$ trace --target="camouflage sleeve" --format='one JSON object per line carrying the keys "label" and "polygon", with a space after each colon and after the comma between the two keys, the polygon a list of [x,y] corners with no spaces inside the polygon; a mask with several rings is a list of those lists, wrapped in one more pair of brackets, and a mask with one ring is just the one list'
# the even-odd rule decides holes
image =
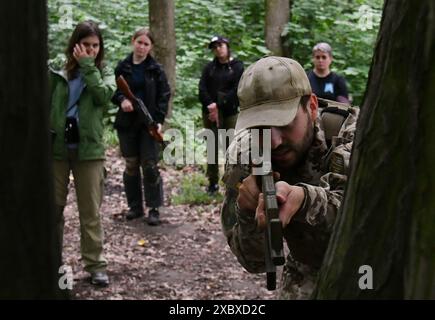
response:
{"label": "camouflage sleeve", "polygon": [[264,232],[258,230],[256,221],[254,215],[256,213],[245,213],[241,214],[237,205],[237,197],[238,193],[231,189],[227,189],[221,212],[221,221],[223,230],[230,248],[233,253],[237,258],[239,262],[248,272],[255,273],[265,272],[264,259]]}
{"label": "camouflage sleeve", "polygon": [[334,137],[332,142],[333,148],[328,161],[328,172],[321,177],[319,186],[314,186],[309,184],[301,183],[296,185],[303,187],[305,191],[305,199],[303,205],[294,218],[295,220],[307,223],[311,225],[323,225],[332,230],[334,222],[340,208],[343,199],[345,187],[349,170],[350,158],[359,110],[355,108],[350,108],[350,114],[344,123],[337,137]]}
{"label": "camouflage sleeve", "polygon": [[342,201],[344,192],[344,187],[347,179],[345,175],[333,173],[329,173],[321,177],[321,181],[319,186],[315,186],[302,183],[296,184],[304,188],[306,197],[303,205],[301,209],[293,218],[297,221],[302,221],[311,225],[324,225],[331,230]]}
{"label": "camouflage sleeve", "polygon": [[229,147],[227,152],[226,159],[225,173],[223,178],[226,188],[226,192],[221,212],[221,222],[223,231],[227,239],[229,247],[240,263],[248,272],[255,273],[264,272],[264,233],[258,230],[255,218],[255,212],[241,212],[237,205],[238,188],[243,179],[250,175],[251,172],[249,164],[242,164],[241,154],[247,151],[237,144],[247,136],[247,132],[241,132]]}

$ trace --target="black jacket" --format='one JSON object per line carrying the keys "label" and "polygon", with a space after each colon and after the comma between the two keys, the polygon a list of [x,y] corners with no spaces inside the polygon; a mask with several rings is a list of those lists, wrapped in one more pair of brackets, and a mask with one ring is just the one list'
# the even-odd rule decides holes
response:
{"label": "black jacket", "polygon": [[[163,123],[166,117],[170,95],[170,88],[164,71],[161,65],[157,63],[149,54],[145,61],[145,72],[144,74],[146,86],[146,96],[143,102],[148,109],[154,120],[158,123]],[[123,112],[121,108],[119,108],[114,125],[116,129],[128,129],[140,125],[138,116],[136,111],[130,112]],[[133,55],[129,54],[125,59],[119,62],[115,70],[115,76],[118,77],[122,75],[130,86],[133,60],[132,59]],[[120,106],[125,97],[118,89],[112,98],[112,102],[117,105]]]}
{"label": "black jacket", "polygon": [[[202,105],[202,109],[204,113],[208,114],[207,106],[213,102],[217,103],[224,117],[230,116],[237,113],[239,104],[237,93],[238,84],[241,76],[244,70],[243,62],[236,59],[231,60],[229,63],[221,64],[216,57],[204,67],[199,84],[199,99]],[[222,92],[223,101],[218,101],[218,92]]]}

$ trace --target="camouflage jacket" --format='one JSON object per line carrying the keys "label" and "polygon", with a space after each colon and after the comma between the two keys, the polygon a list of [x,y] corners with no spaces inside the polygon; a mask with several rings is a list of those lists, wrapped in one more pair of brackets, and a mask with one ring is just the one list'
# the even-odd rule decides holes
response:
{"label": "camouflage jacket", "polygon": [[[344,122],[337,136],[333,137],[331,147],[327,146],[321,118],[316,119],[314,138],[304,163],[287,175],[281,174],[281,180],[293,185],[297,185],[303,187],[305,191],[305,199],[301,208],[284,230],[284,236],[290,252],[284,270],[283,279],[292,279],[294,275],[284,274],[287,272],[305,270],[317,270],[321,265],[328,243],[334,222],[343,198],[349,163],[359,109],[350,107],[348,116]],[[236,204],[238,193],[238,183],[250,174],[250,169],[247,165],[229,164],[227,153],[227,162],[223,179],[226,185],[226,193],[221,212],[221,221],[223,230],[232,251],[245,269],[252,273],[258,273],[265,272],[264,251],[264,232],[257,229],[254,213],[250,214],[241,214]],[[236,138],[232,144],[241,142]],[[299,269],[295,264],[304,266]]]}

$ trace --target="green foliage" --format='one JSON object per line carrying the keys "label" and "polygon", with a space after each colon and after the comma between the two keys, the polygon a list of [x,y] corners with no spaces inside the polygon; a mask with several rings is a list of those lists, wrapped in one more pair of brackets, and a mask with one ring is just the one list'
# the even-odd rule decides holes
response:
{"label": "green foliage", "polygon": [[103,141],[105,146],[108,147],[115,147],[119,145],[119,142],[118,137],[115,131],[109,126],[105,126],[103,136]]}
{"label": "green foliage", "polygon": [[[118,61],[124,58],[130,51],[130,40],[135,30],[147,24],[148,18],[148,6],[146,1],[143,3],[131,0],[116,1],[88,0],[48,0],[48,16],[49,28],[48,32],[49,50],[49,63],[57,68],[61,68],[64,64],[65,58],[64,52],[67,46],[68,40],[76,24],[81,21],[91,19],[99,23],[103,35],[105,50],[105,61],[113,70]],[[109,111],[106,115],[105,124],[111,127],[114,121],[114,117],[117,110],[117,106],[111,105]],[[114,138],[109,140],[115,142]]]}
{"label": "green foliage", "polygon": [[[187,120],[194,120],[197,125],[201,127],[201,108],[198,99],[198,84],[203,66],[212,59],[212,54],[207,47],[209,39],[216,34],[222,34],[230,38],[232,54],[244,62],[246,67],[269,52],[264,45],[264,0],[179,0],[175,2],[177,50],[177,86],[172,119],[168,121],[171,126],[183,129]],[[282,35],[292,49],[292,57],[299,61],[307,70],[311,68],[311,48],[316,42],[327,41],[332,45],[334,52],[333,69],[346,77],[355,104],[359,105],[364,92],[380,17],[382,0],[318,0],[312,1],[294,0],[292,6],[292,19]],[[90,19],[98,21],[102,27],[106,50],[106,61],[110,67],[114,68],[117,62],[125,57],[130,50],[130,40],[133,33],[137,28],[148,25],[148,1],[118,0],[48,0],[49,42],[49,54],[51,62],[60,67],[64,58],[63,53],[74,26],[80,21]],[[362,31],[359,26],[360,10],[362,5],[370,6],[374,24],[372,29]],[[106,115],[106,124],[113,123],[115,107]]]}
{"label": "green foliage", "polygon": [[216,196],[212,196],[208,195],[206,191],[207,179],[202,173],[193,173],[183,177],[181,184],[181,193],[173,197],[173,204],[177,205],[182,204],[198,205],[205,204],[209,204],[215,201],[220,202],[224,200],[221,194],[216,194]]}
{"label": "green foliage", "polygon": [[[194,120],[197,125],[201,127],[201,110],[198,98],[198,83],[202,68],[213,57],[207,47],[209,39],[216,34],[223,34],[230,38],[234,54],[248,64],[269,51],[264,47],[263,34],[263,23],[264,17],[263,0],[251,0],[240,2],[232,0],[207,1],[199,0],[190,0],[186,1],[176,1],[177,72],[177,85],[174,103],[173,118],[168,121],[171,126],[183,129],[187,120]],[[129,0],[116,1],[112,0],[103,1],[79,0],[48,0],[49,24],[49,50],[50,62],[60,68],[64,60],[64,51],[74,26],[80,21],[91,19],[101,23],[106,51],[106,61],[110,67],[114,68],[119,60],[125,57],[130,50],[130,39],[133,33],[137,28],[148,25],[148,3]],[[113,123],[113,115],[107,114],[107,123]]]}
{"label": "green foliage", "polygon": [[196,120],[201,118],[201,108],[198,98],[198,83],[204,65],[213,58],[208,46],[209,41],[213,35],[219,34],[228,37],[233,55],[239,58],[247,65],[251,63],[269,51],[264,47],[263,33],[263,23],[264,19],[263,0],[236,1],[232,0],[212,0],[208,1],[198,0],[191,0],[187,1],[176,1],[176,26],[177,48],[177,95],[174,101],[174,112],[179,109],[180,120],[183,121],[182,114],[191,109],[195,109]]}
{"label": "green foliage", "polygon": [[338,73],[345,76],[355,105],[359,105],[365,90],[368,74],[381,16],[383,0],[323,0],[309,1],[295,0],[292,7],[292,18],[285,32],[288,45],[292,48],[292,56],[302,64],[306,70],[312,69],[311,56],[312,47],[319,42],[327,42],[332,46],[334,60],[331,68]]}
{"label": "green foliage", "polygon": [[48,0],[49,44],[49,53],[50,59],[54,59],[61,60],[69,38],[76,24],[81,21],[91,19],[99,23],[102,31],[104,40],[106,61],[110,67],[114,68],[117,62],[125,56],[130,50],[129,43],[134,30],[147,24],[148,18],[148,9],[147,2],[142,3],[138,1],[128,0],[119,1],[85,0]]}

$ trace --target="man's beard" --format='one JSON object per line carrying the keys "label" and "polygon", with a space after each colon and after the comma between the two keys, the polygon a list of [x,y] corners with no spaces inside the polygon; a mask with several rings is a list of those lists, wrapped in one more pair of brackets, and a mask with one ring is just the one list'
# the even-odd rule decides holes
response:
{"label": "man's beard", "polygon": [[307,117],[307,131],[303,139],[298,143],[288,143],[280,145],[280,146],[272,151],[272,158],[274,154],[285,154],[291,152],[296,156],[292,161],[290,161],[283,163],[283,161],[272,161],[273,168],[278,171],[287,170],[292,168],[296,168],[305,162],[308,152],[312,144],[314,136],[314,129],[310,117]]}

